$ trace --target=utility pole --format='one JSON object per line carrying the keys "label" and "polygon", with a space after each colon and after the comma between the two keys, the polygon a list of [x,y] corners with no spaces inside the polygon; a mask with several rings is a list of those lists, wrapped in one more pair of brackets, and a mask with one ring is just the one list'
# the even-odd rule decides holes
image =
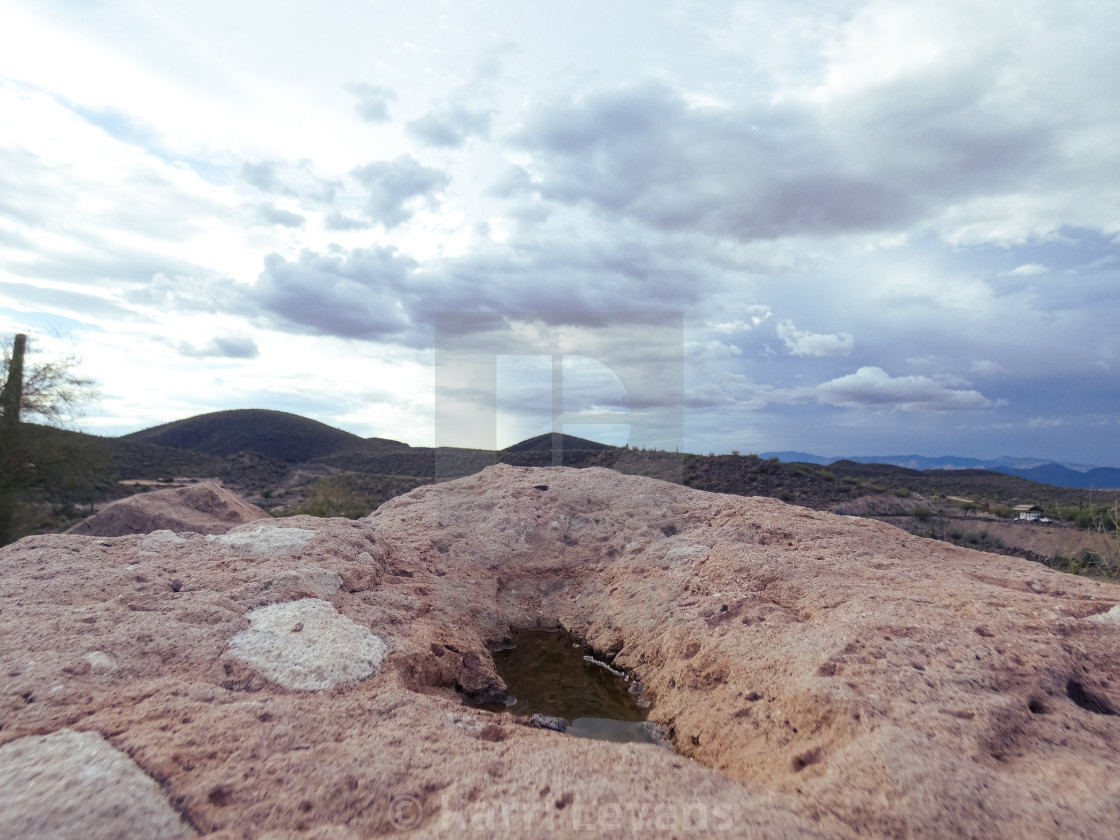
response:
{"label": "utility pole", "polygon": [[19,423],[23,382],[23,366],[27,336],[23,334],[17,334],[14,339],[12,356],[7,378],[0,396],[0,421],[5,431],[14,429]]}

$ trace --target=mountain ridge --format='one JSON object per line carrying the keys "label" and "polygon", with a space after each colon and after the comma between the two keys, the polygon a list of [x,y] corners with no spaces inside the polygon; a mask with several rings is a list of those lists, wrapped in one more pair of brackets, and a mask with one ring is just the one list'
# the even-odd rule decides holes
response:
{"label": "mountain ridge", "polygon": [[1042,459],[1005,456],[994,459],[979,459],[946,455],[935,457],[915,455],[861,456],[829,457],[798,451],[762,452],[762,457],[775,457],[784,462],[799,462],[827,466],[843,461],[864,464],[881,464],[921,471],[936,470],[985,470],[1018,477],[1039,483],[1075,489],[1120,489],[1120,468],[1104,467],[1058,462]]}

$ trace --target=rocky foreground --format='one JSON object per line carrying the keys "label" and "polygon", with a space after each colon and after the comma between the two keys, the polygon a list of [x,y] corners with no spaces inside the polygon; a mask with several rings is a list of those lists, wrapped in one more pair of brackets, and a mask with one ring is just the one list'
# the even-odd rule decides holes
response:
{"label": "rocky foreground", "polygon": [[[718,495],[605,470],[498,466],[459,481],[414,490],[361,521],[298,518],[248,522],[223,534],[155,533],[109,538],[70,535],[27,538],[0,553],[0,837],[364,838],[389,836],[568,837],[572,836],[883,837],[1110,837],[1120,821],[1120,587],[1048,571],[1034,564],[915,538],[884,524],[801,509],[770,499]],[[652,719],[668,727],[676,750],[577,739],[470,706],[504,691],[488,651],[514,628],[560,625],[648,685]]]}

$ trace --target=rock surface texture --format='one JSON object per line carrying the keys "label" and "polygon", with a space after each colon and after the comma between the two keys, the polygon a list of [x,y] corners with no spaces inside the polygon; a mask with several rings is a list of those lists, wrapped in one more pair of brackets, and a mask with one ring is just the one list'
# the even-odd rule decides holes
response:
{"label": "rock surface texture", "polygon": [[[1049,571],[1035,564],[916,538],[882,523],[809,511],[770,499],[723,496],[605,470],[498,466],[459,481],[414,490],[359,521],[300,518],[239,525],[223,537],[167,532],[125,537],[39,536],[0,550],[0,749],[26,754],[65,730],[108,743],[115,761],[150,777],[182,823],[168,829],[217,838],[447,837],[856,837],[1099,838],[1115,836],[1120,809],[1120,587]],[[488,650],[514,628],[563,626],[646,685],[652,719],[668,727],[676,749],[583,740],[465,704],[504,693]],[[105,810],[68,808],[69,836],[105,836]],[[44,795],[35,777],[0,774],[0,802]],[[79,750],[46,775],[82,774]]]}
{"label": "rock surface texture", "polygon": [[247,502],[243,498],[213,482],[201,482],[188,486],[141,493],[112,503],[71,528],[68,533],[92,536],[122,536],[147,533],[158,530],[187,531],[203,534],[223,534],[238,525],[270,517],[267,512]]}

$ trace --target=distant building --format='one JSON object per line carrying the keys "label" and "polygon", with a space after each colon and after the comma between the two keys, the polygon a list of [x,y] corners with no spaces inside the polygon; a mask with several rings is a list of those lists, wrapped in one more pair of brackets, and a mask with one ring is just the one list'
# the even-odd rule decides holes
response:
{"label": "distant building", "polygon": [[1013,508],[1013,511],[1018,514],[1018,519],[1024,521],[1038,521],[1042,515],[1042,508],[1036,505],[1018,505]]}

